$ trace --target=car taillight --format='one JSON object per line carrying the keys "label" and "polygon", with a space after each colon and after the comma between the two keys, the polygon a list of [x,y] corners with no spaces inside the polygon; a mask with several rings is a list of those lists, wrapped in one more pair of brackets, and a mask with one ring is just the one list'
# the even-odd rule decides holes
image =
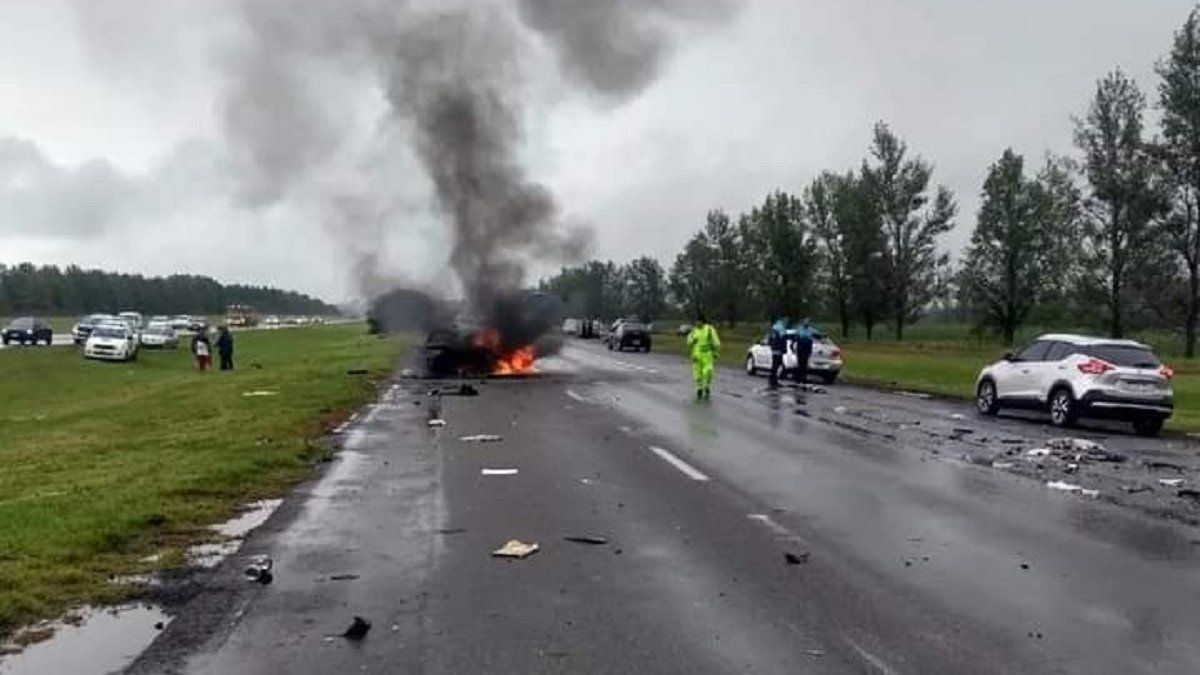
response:
{"label": "car taillight", "polygon": [[1094,358],[1091,358],[1077,365],[1077,367],[1082,373],[1092,375],[1100,375],[1110,370],[1115,369],[1113,365],[1103,360]]}
{"label": "car taillight", "polygon": [[1159,374],[1163,377],[1169,380],[1173,379],[1175,372],[1170,366],[1164,365],[1159,369]]}
{"label": "car taillight", "polygon": [[842,355],[842,350],[837,348],[831,350],[830,354],[830,358],[840,358]]}

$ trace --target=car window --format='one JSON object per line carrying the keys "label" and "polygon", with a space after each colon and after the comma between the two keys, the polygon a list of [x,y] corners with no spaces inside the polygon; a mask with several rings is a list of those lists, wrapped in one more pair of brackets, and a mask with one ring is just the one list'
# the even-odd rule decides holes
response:
{"label": "car window", "polygon": [[1075,345],[1064,342],[1054,342],[1043,359],[1046,361],[1055,362],[1060,361],[1075,353],[1076,349]]}
{"label": "car window", "polygon": [[1099,344],[1087,347],[1085,353],[1089,356],[1101,359],[1118,366],[1145,368],[1156,368],[1162,364],[1154,353],[1148,349],[1124,345]]}
{"label": "car window", "polygon": [[1029,362],[1034,361],[1043,361],[1052,343],[1047,341],[1037,341],[1018,352],[1014,358],[1015,361]]}
{"label": "car window", "polygon": [[11,322],[11,327],[19,329],[28,329],[33,327],[35,321],[31,318],[17,318]]}

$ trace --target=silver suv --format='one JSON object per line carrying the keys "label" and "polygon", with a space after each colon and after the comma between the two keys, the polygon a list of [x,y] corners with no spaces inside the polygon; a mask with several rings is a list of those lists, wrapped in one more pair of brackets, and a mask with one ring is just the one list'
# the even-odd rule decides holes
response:
{"label": "silver suv", "polygon": [[1162,364],[1150,348],[1137,342],[1066,334],[1048,334],[1040,337],[1031,344],[982,370],[975,385],[977,410],[984,415],[995,415],[1002,407],[1048,410],[1054,426],[1070,426],[1080,417],[1111,418],[1131,421],[1138,434],[1151,436],[1159,434],[1164,422],[1173,412],[1172,369]]}

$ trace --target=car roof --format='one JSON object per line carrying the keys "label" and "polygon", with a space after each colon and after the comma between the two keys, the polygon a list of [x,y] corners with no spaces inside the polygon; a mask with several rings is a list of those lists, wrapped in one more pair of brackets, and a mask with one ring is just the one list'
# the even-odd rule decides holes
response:
{"label": "car roof", "polygon": [[1107,338],[1077,334],[1057,333],[1040,335],[1036,341],[1052,341],[1065,342],[1081,346],[1102,345],[1123,346],[1144,349],[1152,349],[1144,344],[1133,340],[1125,339]]}

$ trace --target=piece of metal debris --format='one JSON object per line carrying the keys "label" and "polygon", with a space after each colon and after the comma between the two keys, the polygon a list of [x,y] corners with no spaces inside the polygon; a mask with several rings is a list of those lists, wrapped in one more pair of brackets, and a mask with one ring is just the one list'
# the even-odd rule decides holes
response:
{"label": "piece of metal debris", "polygon": [[458,441],[466,442],[489,443],[503,441],[503,437],[499,435],[489,434],[479,434],[473,435],[459,437]]}
{"label": "piece of metal debris", "polygon": [[906,391],[902,390],[897,392],[898,395],[924,400],[931,399],[932,395],[926,393],[920,392]]}
{"label": "piece of metal debris", "polygon": [[261,555],[252,558],[245,569],[244,574],[247,580],[265,585],[270,584],[273,580],[273,561],[269,556]]}
{"label": "piece of metal debris", "polygon": [[427,421],[427,425],[430,427],[445,427],[447,423],[443,420],[438,418],[434,418]]}
{"label": "piece of metal debris", "polygon": [[1149,469],[1169,469],[1174,470],[1179,473],[1184,473],[1187,471],[1187,467],[1176,463],[1164,461],[1157,460],[1153,461],[1146,461],[1145,464]]}
{"label": "piece of metal debris", "polygon": [[1044,457],[1048,456],[1052,453],[1049,448],[1043,448],[1036,448],[1028,450],[1025,454],[1030,457]]}
{"label": "piece of metal debris", "polygon": [[787,551],[784,555],[786,563],[790,565],[800,565],[809,562],[810,552],[804,552],[799,554],[795,554]]}
{"label": "piece of metal debris", "polygon": [[1136,486],[1126,486],[1122,489],[1128,494],[1135,494],[1143,492],[1148,492],[1153,490],[1153,488],[1149,486],[1141,485]]}
{"label": "piece of metal debris", "polygon": [[583,544],[596,545],[603,545],[608,543],[608,538],[603,536],[593,535],[564,536],[563,539],[566,541]]}
{"label": "piece of metal debris", "polygon": [[1163,478],[1158,479],[1159,484],[1169,487],[1177,487],[1183,484],[1184,479],[1180,478],[1173,478],[1169,479]]}
{"label": "piece of metal debris", "polygon": [[1085,496],[1094,497],[1099,496],[1099,490],[1082,488],[1084,487],[1076,484],[1068,483],[1064,481],[1050,481],[1045,485],[1051,489],[1081,494]]}
{"label": "piece of metal debris", "polygon": [[998,469],[1005,469],[1012,468],[1016,464],[1012,462],[998,461],[993,461],[991,467]]}
{"label": "piece of metal debris", "polygon": [[443,535],[451,535],[465,533],[467,529],[463,528],[443,528],[437,530],[437,533]]}
{"label": "piece of metal debris", "polygon": [[338,574],[330,576],[329,579],[331,581],[337,581],[356,580],[360,578],[358,574],[350,574]]}
{"label": "piece of metal debris", "polygon": [[342,635],[346,639],[355,641],[362,640],[367,634],[371,627],[371,623],[359,616],[355,616],[350,626],[346,629]]}
{"label": "piece of metal debris", "polygon": [[822,657],[826,654],[824,651],[817,649],[808,649],[804,651],[807,655],[815,657]]}
{"label": "piece of metal debris", "polygon": [[959,421],[965,420],[966,416],[960,413],[954,413],[950,416],[952,420]]}
{"label": "piece of metal debris", "polygon": [[509,540],[500,548],[492,552],[492,557],[501,557],[521,559],[528,557],[539,550],[539,544],[535,542],[531,543],[527,543],[516,540]]}
{"label": "piece of metal debris", "polygon": [[1188,488],[1177,490],[1176,495],[1181,498],[1186,498],[1196,500],[1200,500],[1200,490]]}

